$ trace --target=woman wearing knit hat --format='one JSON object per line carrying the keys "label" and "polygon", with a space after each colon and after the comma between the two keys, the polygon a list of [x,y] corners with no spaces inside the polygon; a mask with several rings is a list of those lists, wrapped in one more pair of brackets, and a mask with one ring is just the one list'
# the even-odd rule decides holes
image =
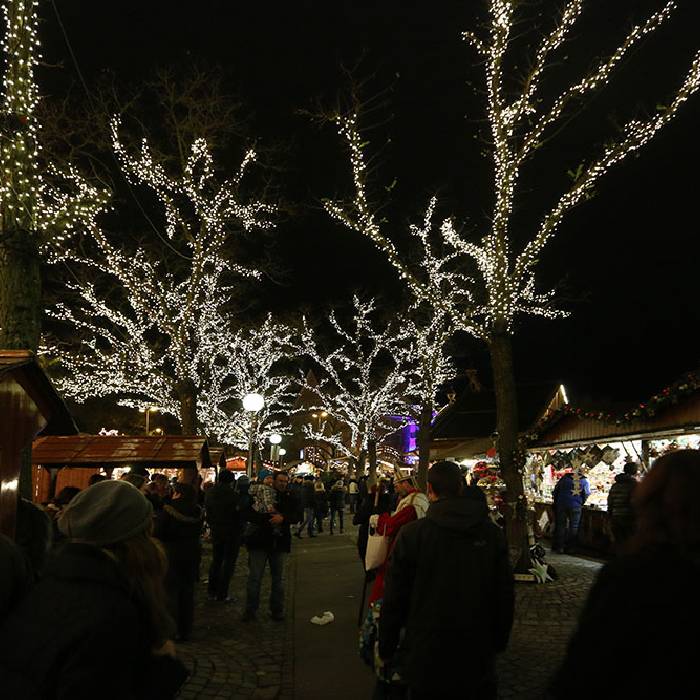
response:
{"label": "woman wearing knit hat", "polygon": [[4,622],[0,630],[0,685],[4,698],[94,697],[104,699],[139,698],[172,699],[187,676],[184,667],[176,658],[172,635],[172,622],[164,608],[163,580],[166,564],[162,548],[150,535],[152,524],[152,506],[137,489],[127,482],[110,480],[96,483],[75,496],[60,516],[58,527],[69,540],[54,555],[40,581]]}

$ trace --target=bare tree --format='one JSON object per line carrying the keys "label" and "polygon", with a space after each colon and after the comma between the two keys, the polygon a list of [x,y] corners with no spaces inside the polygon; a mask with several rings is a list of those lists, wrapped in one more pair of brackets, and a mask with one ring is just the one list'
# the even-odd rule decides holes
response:
{"label": "bare tree", "polygon": [[599,154],[580,168],[572,183],[530,233],[526,244],[520,248],[512,228],[513,209],[524,164],[537,152],[538,147],[561,127],[577,103],[607,83],[616,67],[644,37],[658,29],[671,15],[676,3],[668,2],[642,24],[634,26],[617,49],[589,72],[552,98],[545,94],[543,77],[583,11],[584,0],[568,0],[553,29],[541,38],[527,73],[515,93],[505,87],[512,84],[506,61],[517,18],[518,0],[489,0],[489,20],[483,37],[468,31],[463,36],[483,61],[493,164],[493,207],[488,225],[481,238],[473,240],[459,230],[449,218],[443,221],[438,232],[445,252],[433,257],[427,239],[421,241],[426,255],[415,265],[393,243],[367,191],[367,145],[361,137],[357,113],[337,115],[338,130],[348,146],[355,192],[351,202],[327,201],[327,212],[348,227],[370,238],[386,255],[416,299],[448,314],[456,327],[484,341],[489,347],[496,399],[499,461],[507,488],[509,541],[523,569],[528,567],[526,503],[522,480],[523,456],[518,444],[518,409],[512,346],[515,319],[520,315],[537,315],[554,318],[565,314],[554,306],[554,293],[537,291],[536,276],[541,252],[556,235],[566,214],[592,194],[594,188],[608,169],[641,148],[677,115],[683,103],[700,87],[700,54],[696,55],[688,72],[664,109],[649,117],[628,121]]}

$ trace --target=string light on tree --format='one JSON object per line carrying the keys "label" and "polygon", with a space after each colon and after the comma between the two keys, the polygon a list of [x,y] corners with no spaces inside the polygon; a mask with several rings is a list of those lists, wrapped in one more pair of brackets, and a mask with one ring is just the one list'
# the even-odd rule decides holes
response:
{"label": "string light on tree", "polygon": [[517,239],[511,231],[515,198],[524,196],[518,186],[524,164],[536,154],[543,142],[562,128],[574,105],[609,82],[614,71],[643,38],[658,30],[669,18],[677,5],[671,0],[642,23],[633,26],[619,46],[588,73],[551,98],[545,94],[543,79],[585,8],[584,0],[568,0],[551,30],[544,35],[526,64],[530,67],[524,77],[509,72],[514,27],[523,21],[520,12],[527,12],[528,5],[514,0],[490,0],[488,28],[482,36],[467,31],[463,35],[484,64],[486,115],[490,131],[490,150],[493,160],[492,211],[480,237],[467,236],[447,217],[438,228],[443,251],[431,261],[428,240],[421,238],[424,256],[416,263],[400,252],[385,230],[386,224],[378,219],[367,192],[367,141],[360,136],[358,113],[337,116],[338,132],[347,145],[353,179],[353,195],[350,202],[328,201],[325,205],[329,214],[349,228],[368,237],[384,253],[418,303],[426,303],[450,317],[455,326],[483,340],[489,345],[496,398],[499,461],[508,490],[507,506],[519,525],[519,533],[511,532],[510,541],[522,540],[522,551],[527,553],[524,523],[525,501],[522,480],[522,465],[517,448],[518,436],[517,400],[511,342],[518,316],[537,315],[555,319],[566,313],[557,307],[554,291],[539,291],[536,276],[542,252],[555,237],[566,214],[591,196],[603,174],[645,145],[679,113],[681,106],[700,88],[700,52],[696,53],[688,71],[666,106],[647,118],[631,119],[597,156],[581,166],[571,186],[556,198],[554,205],[527,236],[519,229]]}
{"label": "string light on tree", "polygon": [[[356,295],[353,299],[354,315],[347,328],[338,321],[335,311],[330,313],[329,318],[338,345],[330,352],[323,352],[319,347],[315,335],[304,317],[299,352],[305,354],[314,361],[321,373],[318,383],[309,383],[305,376],[301,381],[302,387],[316,397],[319,405],[304,409],[327,413],[318,426],[306,426],[305,433],[310,440],[331,444],[363,469],[366,455],[370,457],[370,468],[376,464],[376,445],[385,437],[406,424],[396,420],[396,416],[407,416],[411,398],[419,392],[410,361],[413,357],[405,349],[408,342],[408,335],[394,323],[378,327],[374,319],[375,301],[362,302]],[[331,418],[349,431],[349,439],[340,432],[333,433],[328,430]]]}
{"label": "string light on tree", "polygon": [[224,249],[237,222],[248,228],[267,228],[272,207],[260,202],[244,203],[237,198],[238,184],[254,155],[247,153],[236,176],[220,185],[216,179],[211,155],[203,140],[195,141],[181,177],[170,177],[154,159],[145,140],[137,156],[130,155],[119,140],[117,120],[112,121],[113,144],[125,176],[135,185],[150,187],[163,209],[167,236],[173,243],[172,250],[178,253],[173,264],[163,247],[141,244],[128,251],[115,246],[93,216],[81,246],[67,245],[53,250],[51,261],[68,263],[81,274],[67,285],[76,303],[60,302],[48,313],[73,327],[84,341],[76,351],[60,352],[65,375],[57,382],[59,389],[79,402],[91,397],[116,396],[121,404],[138,408],[154,403],[180,420],[184,434],[195,434],[200,426],[214,434],[221,434],[222,405],[231,398],[234,384],[241,381],[235,369],[248,359],[252,342],[265,342],[262,338],[231,333],[232,274],[257,277],[260,273],[228,259]]}
{"label": "string light on tree", "polygon": [[34,70],[40,56],[37,29],[36,0],[3,0],[2,8],[5,30],[2,46],[5,59],[0,130],[0,346],[36,349],[39,340],[41,283],[39,271],[39,252],[60,244],[77,230],[91,223],[92,219],[107,206],[109,194],[89,184],[71,167],[60,169],[41,160],[39,138],[40,126],[36,117],[38,94]]}

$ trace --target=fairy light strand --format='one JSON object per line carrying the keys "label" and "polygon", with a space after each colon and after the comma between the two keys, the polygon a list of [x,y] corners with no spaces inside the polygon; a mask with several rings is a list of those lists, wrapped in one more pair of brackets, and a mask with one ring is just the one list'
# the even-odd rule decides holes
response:
{"label": "fairy light strand", "polygon": [[681,107],[700,87],[700,51],[696,55],[687,74],[667,108],[649,119],[629,121],[620,135],[584,168],[569,190],[563,193],[520,250],[515,250],[510,228],[522,166],[556,124],[564,118],[571,103],[604,86],[630,50],[667,21],[677,5],[671,0],[644,22],[633,26],[617,49],[585,76],[556,96],[548,108],[538,96],[543,77],[556,52],[560,50],[584,10],[584,0],[568,0],[553,29],[541,39],[530,62],[531,68],[515,98],[510,97],[503,84],[511,82],[505,68],[513,28],[518,21],[516,0],[491,0],[489,4],[489,25],[484,38],[470,31],[462,35],[483,60],[488,119],[492,140],[494,204],[489,226],[478,241],[457,231],[451,219],[444,219],[437,229],[444,248],[436,254],[431,247],[431,222],[437,202],[431,200],[423,226],[410,228],[421,244],[422,258],[412,264],[399,251],[375,215],[367,195],[366,142],[361,138],[357,114],[337,116],[338,133],[347,145],[353,180],[353,194],[351,202],[326,201],[326,212],[347,227],[368,237],[384,253],[418,303],[426,303],[438,313],[447,313],[456,327],[488,342],[493,333],[512,333],[517,316],[525,314],[555,318],[567,315],[565,311],[557,308],[555,291],[538,291],[536,273],[541,253],[554,236],[567,213],[589,195],[605,172],[645,145],[678,114]]}

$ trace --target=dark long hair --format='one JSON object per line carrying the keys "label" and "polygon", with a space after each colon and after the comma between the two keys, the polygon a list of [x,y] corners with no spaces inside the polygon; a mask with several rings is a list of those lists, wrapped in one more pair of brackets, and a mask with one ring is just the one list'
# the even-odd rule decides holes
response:
{"label": "dark long hair", "polygon": [[116,558],[131,587],[131,591],[135,601],[143,610],[147,624],[151,648],[159,647],[172,636],[174,631],[171,617],[167,611],[164,581],[167,569],[167,557],[159,541],[151,536],[151,527],[148,530],[128,539],[106,547]]}
{"label": "dark long hair", "polygon": [[685,554],[699,555],[700,551],[700,509],[698,505],[698,495],[700,491],[700,450],[679,450],[658,458],[649,473],[635,490],[632,501],[637,513],[637,531],[630,544],[630,551],[636,551],[654,544],[666,544]]}

